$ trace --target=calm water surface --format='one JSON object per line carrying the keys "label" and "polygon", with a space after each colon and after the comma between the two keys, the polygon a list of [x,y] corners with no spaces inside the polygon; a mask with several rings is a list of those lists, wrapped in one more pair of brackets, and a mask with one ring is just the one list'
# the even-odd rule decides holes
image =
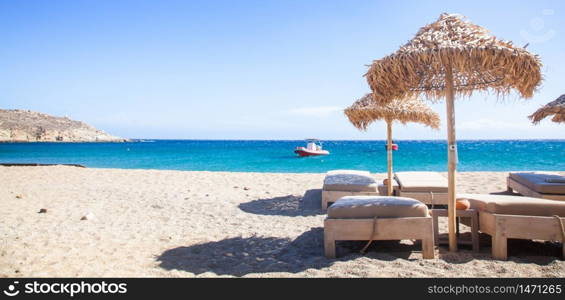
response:
{"label": "calm water surface", "polygon": [[[304,141],[239,141],[235,140],[217,141],[187,140],[148,140],[123,143],[10,143],[0,144],[0,163],[63,163],[82,164],[88,167],[111,168],[191,170],[269,172],[308,172],[319,173],[334,169],[360,169],[378,172],[386,172],[386,160],[385,141],[328,141],[323,143],[325,149],[332,153],[327,156],[300,158],[293,153],[294,146],[304,146]],[[556,170],[565,171],[565,140],[492,140],[478,141],[458,141],[460,171]],[[419,170],[446,171],[446,141],[413,141],[398,141],[399,151],[394,151],[394,169],[398,171]]]}

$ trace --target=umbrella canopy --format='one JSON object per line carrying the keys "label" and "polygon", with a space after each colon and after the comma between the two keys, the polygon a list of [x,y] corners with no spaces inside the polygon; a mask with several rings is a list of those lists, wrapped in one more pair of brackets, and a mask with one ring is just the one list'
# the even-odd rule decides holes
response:
{"label": "umbrella canopy", "polygon": [[413,122],[420,123],[435,129],[439,129],[440,121],[439,115],[421,101],[417,99],[395,100],[385,104],[375,103],[372,98],[372,94],[368,94],[358,100],[344,111],[352,124],[360,130],[366,130],[369,125],[376,120],[384,120],[387,124],[387,171],[388,175],[387,190],[387,194],[391,197],[393,191],[392,178],[392,121],[398,121],[405,125],[408,122]]}
{"label": "umbrella canopy", "polygon": [[565,93],[558,98],[542,107],[535,112],[531,115],[529,117],[535,125],[543,119],[550,115],[554,115],[552,119],[553,122],[558,122],[565,123]]}
{"label": "umbrella canopy", "polygon": [[421,101],[417,99],[398,100],[394,100],[390,103],[382,104],[375,103],[372,99],[372,94],[367,94],[349,107],[344,111],[352,124],[360,130],[366,130],[371,123],[377,120],[383,120],[387,122],[398,121],[404,124],[411,122],[420,123],[435,129],[439,129],[440,121],[439,115]]}
{"label": "umbrella canopy", "polygon": [[420,29],[416,36],[393,54],[373,62],[365,76],[374,94],[375,100],[385,102],[396,99],[424,96],[430,99],[438,99],[446,96],[446,64],[450,64],[453,74],[454,91],[456,95],[470,96],[473,91],[490,90],[500,95],[507,95],[513,88],[526,98],[530,98],[541,80],[541,63],[539,57],[522,48],[514,46],[511,42],[496,39],[484,28],[470,23],[463,16],[455,14],[442,14],[437,21]]}
{"label": "umbrella canopy", "polygon": [[373,92],[374,102],[386,103],[394,99],[404,99],[422,96],[435,101],[445,96],[446,102],[448,157],[448,210],[449,248],[452,252],[457,250],[455,197],[457,154],[455,127],[454,96],[469,96],[475,91],[491,91],[502,97],[516,89],[523,98],[530,98],[541,81],[541,62],[538,56],[530,53],[524,48],[516,47],[510,42],[496,39],[484,28],[468,22],[463,16],[454,14],[442,14],[437,21],[420,29],[415,37],[393,54],[373,62],[365,76]]}

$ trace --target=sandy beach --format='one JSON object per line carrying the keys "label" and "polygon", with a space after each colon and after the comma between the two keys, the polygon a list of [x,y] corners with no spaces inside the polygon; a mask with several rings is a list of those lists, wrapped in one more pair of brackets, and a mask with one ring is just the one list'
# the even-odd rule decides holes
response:
{"label": "sandy beach", "polygon": [[[366,256],[358,253],[364,242],[338,242],[338,260],[326,259],[323,255],[323,213],[320,209],[320,198],[323,174],[201,172],[145,170],[98,169],[56,166],[44,167],[0,167],[0,277],[205,277],[228,276],[263,277],[565,277],[565,262],[560,259],[561,245],[556,243],[513,240],[509,242],[509,261],[492,260],[490,254],[490,237],[482,236],[481,253],[475,253],[463,246],[459,253],[448,253],[445,247],[440,247],[434,260],[422,260],[419,245],[413,246],[411,241],[374,242]],[[505,193],[506,172],[470,172],[458,174],[459,192],[478,193]],[[440,225],[445,232],[446,219],[442,217]],[[80,220],[89,213],[89,220]],[[376,174],[380,180],[386,174]]]}

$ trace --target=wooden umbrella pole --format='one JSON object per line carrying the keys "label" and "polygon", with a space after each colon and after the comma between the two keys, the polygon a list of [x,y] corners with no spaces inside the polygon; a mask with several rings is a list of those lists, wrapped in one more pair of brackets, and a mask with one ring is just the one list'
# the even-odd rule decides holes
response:
{"label": "wooden umbrella pole", "polygon": [[453,71],[450,63],[449,62],[445,64],[446,96],[447,121],[448,145],[448,222],[449,244],[449,250],[453,252],[457,251],[456,222],[456,172],[457,156],[456,148],[455,125],[454,98],[454,94]]}
{"label": "wooden umbrella pole", "polygon": [[393,192],[392,171],[392,122],[391,120],[387,120],[387,165],[388,177],[387,192],[388,196],[392,196]]}

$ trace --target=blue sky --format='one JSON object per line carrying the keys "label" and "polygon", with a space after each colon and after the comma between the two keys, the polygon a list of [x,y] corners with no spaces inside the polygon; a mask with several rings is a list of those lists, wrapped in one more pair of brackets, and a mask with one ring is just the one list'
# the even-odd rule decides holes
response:
{"label": "blue sky", "polygon": [[[532,99],[524,100],[514,96],[499,101],[494,95],[478,94],[468,99],[458,99],[455,107],[458,139],[503,138],[565,138],[565,127],[546,121],[535,127],[525,117],[542,105],[565,93],[565,1],[316,1],[312,0],[246,1],[127,1],[123,0],[23,1],[0,0],[0,108],[28,109],[81,120],[113,134],[133,138],[236,139],[300,139],[306,137],[329,139],[384,139],[384,124],[376,123],[366,132],[360,132],[349,124],[341,110],[370,90],[363,76],[370,62],[391,53],[413,36],[421,26],[435,21],[442,12],[461,13],[477,24],[488,28],[496,36],[519,45],[530,43],[528,49],[542,57],[544,83]],[[418,125],[395,126],[395,139],[445,139],[445,127],[436,132]],[[444,118],[446,105],[442,102],[431,106]]]}

